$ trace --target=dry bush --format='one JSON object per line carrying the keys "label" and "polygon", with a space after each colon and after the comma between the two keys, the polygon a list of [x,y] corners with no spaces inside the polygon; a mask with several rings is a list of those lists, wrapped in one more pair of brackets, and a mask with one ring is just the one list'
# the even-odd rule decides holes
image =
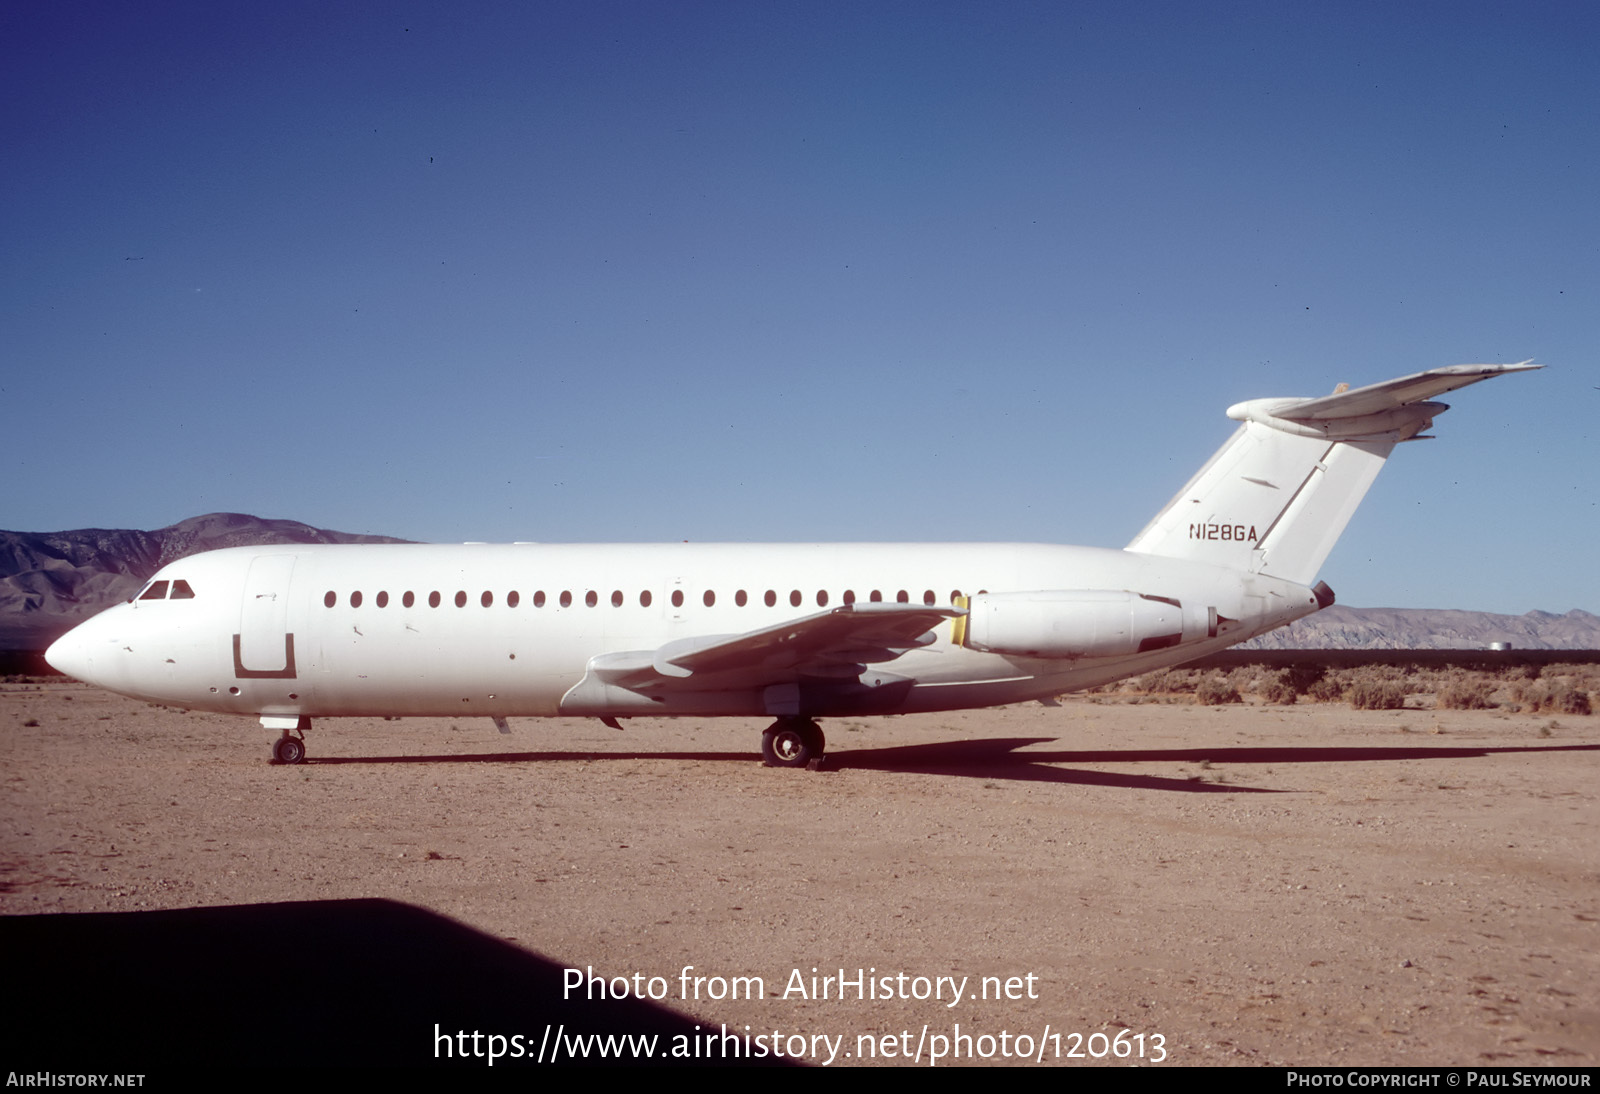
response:
{"label": "dry bush", "polygon": [[1543,671],[1543,679],[1559,679],[1570,684],[1574,687],[1591,693],[1600,692],[1600,664],[1557,663],[1546,666]]}
{"label": "dry bush", "polygon": [[1285,669],[1271,674],[1258,680],[1252,691],[1265,702],[1282,705],[1292,705],[1296,703],[1299,693],[1292,683],[1292,670]]}
{"label": "dry bush", "polygon": [[1353,671],[1347,694],[1351,706],[1356,709],[1367,710],[1390,710],[1403,708],[1410,687],[1401,680],[1402,673],[1387,666],[1369,666]]}
{"label": "dry bush", "polygon": [[1523,690],[1521,701],[1527,704],[1527,709],[1532,713],[1544,712],[1577,715],[1590,715],[1592,711],[1589,694],[1564,681],[1543,680]]}
{"label": "dry bush", "polygon": [[1317,702],[1339,702],[1344,700],[1348,684],[1345,674],[1333,673],[1324,676],[1308,686],[1304,694],[1310,699]]}
{"label": "dry bush", "polygon": [[1194,670],[1164,669],[1142,675],[1132,681],[1136,690],[1149,694],[1185,694],[1194,692],[1199,676]]}
{"label": "dry bush", "polygon": [[1265,670],[1258,666],[1244,666],[1228,671],[1223,680],[1231,687],[1243,694],[1252,692],[1256,685],[1258,678],[1262,676]]}
{"label": "dry bush", "polygon": [[1295,705],[1298,700],[1298,695],[1287,683],[1279,682],[1269,682],[1255,692],[1266,703],[1281,705]]}
{"label": "dry bush", "polygon": [[1242,699],[1238,690],[1225,678],[1214,675],[1207,675],[1195,688],[1195,702],[1200,705],[1218,705],[1240,703]]}
{"label": "dry bush", "polygon": [[1307,694],[1314,686],[1326,677],[1328,670],[1326,666],[1313,663],[1301,663],[1290,666],[1283,671],[1287,684],[1299,695]]}
{"label": "dry bush", "polygon": [[1490,697],[1493,690],[1492,684],[1484,680],[1463,678],[1445,681],[1437,690],[1436,705],[1438,709],[1472,710],[1491,709],[1497,706]]}
{"label": "dry bush", "polygon": [[1476,674],[1460,668],[1447,668],[1443,669],[1420,667],[1409,679],[1413,693],[1437,693],[1453,683],[1476,678]]}

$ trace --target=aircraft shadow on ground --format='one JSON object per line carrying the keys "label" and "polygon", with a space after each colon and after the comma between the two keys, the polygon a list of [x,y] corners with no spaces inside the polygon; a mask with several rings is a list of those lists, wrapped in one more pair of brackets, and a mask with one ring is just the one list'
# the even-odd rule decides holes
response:
{"label": "aircraft shadow on ground", "polygon": [[[1144,763],[1226,765],[1390,762],[1408,760],[1452,760],[1482,758],[1498,754],[1600,751],[1600,745],[1325,747],[1233,747],[1154,750],[1045,750],[1034,747],[1057,739],[1041,737],[975,739],[931,744],[829,751],[822,769],[919,773],[1026,782],[1040,782],[1203,793],[1282,793],[1290,790],[1240,786],[1217,781],[1224,772],[1178,777],[1068,768],[1052,765]],[[751,754],[719,752],[629,752],[543,751],[535,752],[397,757],[344,757],[307,760],[312,764],[459,763],[539,763],[659,760],[750,763],[758,758]]]}
{"label": "aircraft shadow on ground", "polygon": [[[424,909],[388,900],[366,899],[140,912],[0,917],[0,941],[15,1009],[6,1021],[7,1067],[17,1073],[143,1072],[152,1086],[166,1073],[206,1069],[351,1066],[407,1069],[434,1064],[480,1069],[488,1067],[488,1035],[521,1036],[523,1057],[497,1060],[495,1073],[534,1064],[544,1038],[608,1035],[655,1035],[653,1064],[782,1063],[773,1059],[670,1058],[674,1038],[721,1034],[721,1023],[700,1023],[640,999],[585,1000],[580,990],[563,1002],[564,966]],[[642,1063],[634,1055],[602,1059],[591,1046],[589,1058],[559,1063]]]}

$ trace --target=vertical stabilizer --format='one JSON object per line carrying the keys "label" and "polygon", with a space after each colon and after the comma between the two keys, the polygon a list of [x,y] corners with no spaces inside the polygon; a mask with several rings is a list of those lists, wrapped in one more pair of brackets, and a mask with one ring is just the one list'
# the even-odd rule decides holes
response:
{"label": "vertical stabilizer", "polygon": [[1244,423],[1170,503],[1129,543],[1127,550],[1198,561],[1310,585],[1395,445],[1419,436],[1447,406],[1427,400],[1434,395],[1506,373],[1542,367],[1524,361],[1520,364],[1451,366],[1313,399],[1256,399],[1229,407],[1228,416]]}

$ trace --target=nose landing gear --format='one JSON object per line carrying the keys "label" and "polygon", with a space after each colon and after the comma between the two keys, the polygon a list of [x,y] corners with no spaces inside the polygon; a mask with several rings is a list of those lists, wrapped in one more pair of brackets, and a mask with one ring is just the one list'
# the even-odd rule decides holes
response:
{"label": "nose landing gear", "polygon": [[774,722],[762,734],[762,756],[766,766],[796,768],[806,767],[811,761],[822,759],[826,746],[824,733],[814,720],[800,717],[783,717]]}
{"label": "nose landing gear", "polygon": [[286,765],[300,764],[306,759],[306,748],[303,732],[310,728],[310,718],[300,717],[293,730],[286,727],[282,729],[282,736],[273,744],[272,757],[274,763]]}

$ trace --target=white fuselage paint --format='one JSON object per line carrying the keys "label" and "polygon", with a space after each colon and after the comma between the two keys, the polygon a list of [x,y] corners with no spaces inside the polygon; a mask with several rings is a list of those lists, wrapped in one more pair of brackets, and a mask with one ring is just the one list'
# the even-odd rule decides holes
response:
{"label": "white fuselage paint", "polygon": [[70,632],[50,650],[50,662],[72,675],[137,698],[193,708],[264,716],[417,715],[531,716],[756,715],[775,713],[761,690],[673,690],[653,698],[612,688],[571,696],[597,655],[658,649],[676,640],[747,633],[878,594],[892,603],[902,589],[918,605],[930,589],[938,605],[949,607],[954,594],[1065,589],[1127,591],[1212,608],[1226,621],[1216,637],[1116,658],[1030,658],[980,652],[952,642],[958,620],[943,622],[927,645],[865,668],[853,698],[824,700],[803,714],[890,713],[961,709],[1047,696],[1190,660],[1313,612],[1318,601],[1305,586],[1211,565],[1121,550],[1020,544],[753,544],[517,545],[291,545],[224,549],[190,557],[165,567],[153,580],[187,581],[193,598],[137,600],[115,606]]}
{"label": "white fuselage paint", "polygon": [[219,550],[173,562],[132,602],[112,608],[61,637],[45,656],[60,671],[131,696],[185,707],[258,715],[265,727],[283,731],[273,756],[290,764],[304,759],[303,740],[290,736],[324,715],[479,715],[490,716],[770,715],[777,719],[763,736],[763,758],[782,766],[802,766],[823,752],[815,717],[973,708],[1049,696],[1188,661],[1305,616],[1333,600],[1326,586],[1308,587],[1394,446],[1419,435],[1445,407],[1434,396],[1504,374],[1539,368],[1523,363],[1447,366],[1321,397],[1248,401],[1228,411],[1244,423],[1124,550],[1016,544],[292,545]]}

